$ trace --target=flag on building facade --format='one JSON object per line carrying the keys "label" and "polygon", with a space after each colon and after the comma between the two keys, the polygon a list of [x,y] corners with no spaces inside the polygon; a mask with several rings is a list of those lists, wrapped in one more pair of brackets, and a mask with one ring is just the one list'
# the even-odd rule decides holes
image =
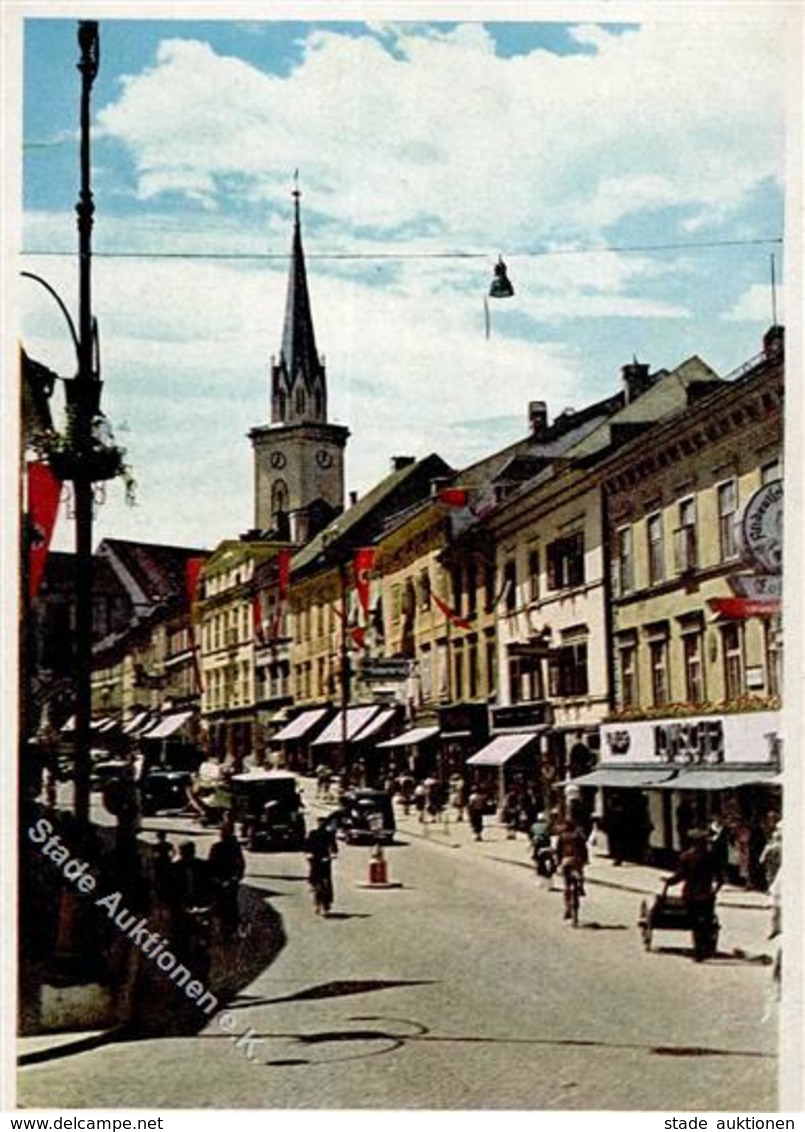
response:
{"label": "flag on building facade", "polygon": [[31,599],[35,597],[40,586],[58,513],[58,507],[61,491],[61,482],[47,464],[35,462],[27,464],[27,515],[29,534],[28,573],[28,592]]}
{"label": "flag on building facade", "polygon": [[195,605],[197,598],[198,583],[201,570],[206,560],[204,557],[196,557],[187,559],[185,566],[186,597],[189,614],[189,640],[193,667],[197,691],[201,695],[204,690],[202,676],[199,662],[198,649],[195,633],[194,614]]}

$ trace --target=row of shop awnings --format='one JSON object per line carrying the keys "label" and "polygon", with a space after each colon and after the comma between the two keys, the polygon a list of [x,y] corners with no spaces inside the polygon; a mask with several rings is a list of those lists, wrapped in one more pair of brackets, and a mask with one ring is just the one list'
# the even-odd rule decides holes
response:
{"label": "row of shop awnings", "polygon": [[[136,739],[165,739],[174,735],[192,719],[194,713],[190,711],[175,712],[167,714],[155,719],[151,713],[143,711],[136,715],[120,728],[122,734]],[[111,716],[91,721],[91,729],[96,735],[106,734],[119,727],[119,721]],[[63,733],[75,732],[75,716],[72,716],[61,729]]]}
{"label": "row of shop awnings", "polygon": [[676,769],[669,768],[623,767],[600,767],[588,774],[566,780],[565,785],[591,787],[713,791],[737,789],[745,786],[760,785],[774,786],[782,784],[781,773],[774,767],[736,767],[723,766],[699,767]]}

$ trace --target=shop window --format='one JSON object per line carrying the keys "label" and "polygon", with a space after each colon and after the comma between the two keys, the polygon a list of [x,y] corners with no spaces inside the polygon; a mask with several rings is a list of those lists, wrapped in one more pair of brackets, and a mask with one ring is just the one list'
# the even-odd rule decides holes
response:
{"label": "shop window", "polygon": [[702,657],[703,641],[703,634],[699,631],[684,634],[682,638],[686,694],[687,703],[703,703],[705,699],[705,694]]}
{"label": "shop window", "polygon": [[630,592],[634,587],[634,568],[632,549],[632,530],[629,526],[618,529],[616,534],[617,548],[618,591],[621,595]]}
{"label": "shop window", "polygon": [[743,645],[741,628],[738,623],[728,623],[721,628],[724,670],[725,698],[729,701],[737,700],[743,695],[745,686],[744,675]]}
{"label": "shop window", "polygon": [[584,533],[580,531],[558,539],[547,546],[547,584],[550,591],[584,584],[585,578],[584,545]]}
{"label": "shop window", "polygon": [[670,702],[669,678],[668,669],[668,639],[663,637],[649,641],[651,677],[652,683],[652,701],[654,706],[662,706]]}
{"label": "shop window", "polygon": [[663,581],[665,576],[665,563],[662,515],[658,513],[647,518],[647,526],[649,583],[653,585]]}
{"label": "shop window", "polygon": [[679,502],[679,525],[675,532],[675,547],[676,569],[678,573],[686,573],[696,569],[698,558],[696,516],[696,503],[695,498],[691,497]]}
{"label": "shop window", "polygon": [[560,646],[550,660],[549,668],[550,695],[558,697],[585,695],[588,693],[587,653],[587,641],[577,641]]}
{"label": "shop window", "polygon": [[735,523],[737,508],[737,497],[736,484],[734,479],[721,484],[717,488],[718,517],[719,527],[719,544],[720,558],[722,562],[735,558],[737,554]]}

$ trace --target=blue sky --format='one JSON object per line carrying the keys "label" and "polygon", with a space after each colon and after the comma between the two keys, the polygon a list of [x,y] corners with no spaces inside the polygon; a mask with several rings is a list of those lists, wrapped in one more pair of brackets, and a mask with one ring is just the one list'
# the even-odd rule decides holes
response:
{"label": "blue sky", "polygon": [[[252,526],[252,467],[248,428],[267,422],[270,358],[279,348],[291,231],[293,172],[299,168],[304,236],[318,345],[327,362],[331,418],[350,426],[346,488],[365,492],[386,472],[391,455],[439,453],[458,468],[524,433],[528,400],[547,400],[551,416],[617,390],[621,366],[633,358],[670,369],[695,353],[725,374],[758,351],[771,317],[770,254],[776,257],[778,313],[784,316],[783,199],[786,26],[775,5],[700,6],[686,19],[623,24],[220,21],[101,19],[100,71],[93,93],[94,303],[101,331],[105,409],[138,481],[138,506],[126,507],[121,486],[111,485],[96,521],[96,535],[211,546]],[[75,21],[35,18],[24,21],[23,218],[19,267],[45,276],[75,310],[78,77]],[[35,356],[68,374],[73,363],[60,314],[33,282],[22,289],[21,334]],[[492,305],[492,334],[485,338],[483,300],[498,254],[508,262],[516,297]],[[69,547],[71,526],[62,519],[59,538]]]}

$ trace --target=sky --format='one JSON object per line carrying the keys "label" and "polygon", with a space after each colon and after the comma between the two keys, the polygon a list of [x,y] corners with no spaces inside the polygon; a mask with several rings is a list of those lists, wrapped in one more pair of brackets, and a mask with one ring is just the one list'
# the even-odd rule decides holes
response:
{"label": "sky", "polygon": [[[529,400],[546,400],[550,418],[617,391],[622,366],[634,359],[668,370],[696,353],[723,376],[757,353],[772,318],[771,255],[778,322],[785,319],[784,205],[787,12],[776,5],[702,5],[682,17],[622,22],[295,22],[279,20],[100,19],[100,69],[92,95],[93,230],[93,305],[100,329],[104,410],[136,480],[136,504],[126,504],[122,482],[110,483],[95,518],[95,536],[211,547],[254,526],[253,468],[249,429],[269,421],[270,362],[280,346],[292,228],[294,174],[297,170],[316,341],[327,365],[330,420],[350,427],[345,488],[363,494],[386,474],[392,456],[437,453],[458,469],[525,435]],[[36,16],[23,22],[22,210],[16,264],[47,279],[77,316],[78,74],[75,20]],[[75,358],[63,317],[44,289],[25,279],[18,289],[19,336],[30,354],[69,377]],[[489,302],[490,334],[485,333],[484,301],[499,254],[507,264],[516,295]],[[72,524],[63,508],[54,545],[72,548]]]}

